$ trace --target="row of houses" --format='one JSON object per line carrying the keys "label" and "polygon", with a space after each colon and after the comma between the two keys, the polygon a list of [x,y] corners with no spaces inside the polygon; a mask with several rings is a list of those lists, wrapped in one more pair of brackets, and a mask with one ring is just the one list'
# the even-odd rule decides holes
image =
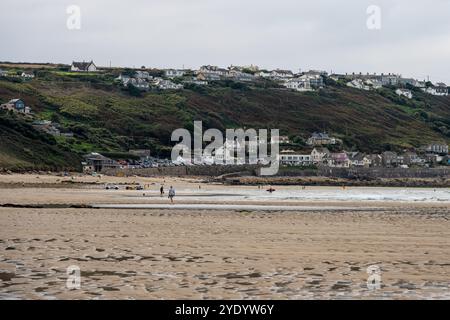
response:
{"label": "row of houses", "polygon": [[359,80],[366,82],[374,84],[377,86],[404,86],[409,85],[420,88],[425,88],[427,82],[418,80],[411,78],[405,78],[398,74],[391,74],[393,73],[385,74],[384,73],[378,74],[374,73],[374,74],[353,73],[351,74],[333,74],[329,77],[336,81],[343,79],[348,81]]}
{"label": "row of houses", "polygon": [[[352,152],[341,151],[339,152],[331,152],[327,147],[314,147],[311,152],[305,153],[300,153],[289,150],[283,150],[277,157],[278,163],[282,166],[323,166],[335,168],[366,167],[366,168],[387,167],[401,167],[406,168],[414,166],[429,166],[435,164],[446,164],[450,165],[450,158],[448,154],[448,144],[428,144],[422,147],[420,155],[415,152],[409,151],[400,154],[391,151],[387,151],[380,154],[366,154],[358,151]],[[129,167],[136,168],[140,167],[143,168],[159,166],[190,165],[194,164],[193,159],[187,159],[180,156],[174,161],[152,158],[149,150],[145,149],[129,150],[129,153],[139,158],[137,159],[116,161],[97,153],[91,153],[85,156],[82,163],[84,172],[100,172],[104,169]],[[232,141],[226,140],[225,144],[213,151],[210,156],[198,155],[201,164],[205,165],[224,164],[245,164],[246,162],[250,164],[268,164],[270,159],[259,158],[248,161],[241,159],[237,159],[235,153],[240,151],[244,147],[249,151],[257,149],[257,145],[247,141],[241,145],[237,140]]]}
{"label": "row of houses", "polygon": [[[313,91],[324,87],[324,79],[328,77],[336,81],[345,80],[348,87],[369,91],[379,89],[385,86],[395,86],[400,87],[394,92],[400,96],[409,99],[413,99],[413,93],[404,87],[408,85],[419,88],[426,93],[437,96],[446,96],[450,93],[445,83],[438,83],[427,86],[426,82],[410,78],[405,78],[397,74],[354,74],[329,74],[325,71],[313,70],[296,74],[289,70],[276,69],[271,71],[261,70],[256,66],[232,66],[225,68],[209,65],[204,65],[197,70],[175,69],[164,69],[162,78],[153,78],[146,70],[137,70],[133,76],[122,75],[118,78],[124,86],[131,85],[144,91],[154,87],[164,90],[183,90],[184,84],[207,85],[210,81],[231,80],[241,82],[252,82],[261,79],[268,79],[278,82],[287,89],[300,92]],[[70,72],[97,72],[98,68],[92,60],[87,62],[71,62]],[[25,71],[20,76],[24,79],[33,79],[35,76],[33,72]],[[19,76],[10,74],[6,71],[0,69],[0,76]],[[174,78],[182,78],[182,84],[173,82]]]}
{"label": "row of houses", "polygon": [[20,99],[11,99],[11,100],[4,104],[0,104],[0,110],[13,111],[11,112],[27,115],[31,114],[31,107],[25,105],[24,101]]}
{"label": "row of houses", "polygon": [[405,78],[397,74],[363,74],[361,73],[357,74],[353,73],[344,75],[334,74],[329,77],[336,81],[343,80],[348,81],[346,85],[353,88],[369,91],[370,90],[376,90],[386,86],[401,87],[395,91],[399,96],[403,96],[409,99],[412,99],[412,91],[403,88],[409,86],[416,87],[429,94],[437,96],[447,96],[449,92],[447,84],[441,82],[427,86],[426,81],[421,81],[411,78]]}
{"label": "row of houses", "polygon": [[168,79],[164,79],[160,77],[156,77],[150,76],[148,72],[144,71],[138,71],[132,76],[130,76],[121,74],[116,80],[120,81],[123,86],[127,87],[131,85],[140,90],[146,91],[153,87],[163,90],[179,90],[184,88],[183,84],[178,84]]}
{"label": "row of houses", "polygon": [[13,74],[5,70],[0,69],[0,77],[13,77],[15,78],[19,77],[27,80],[35,78],[35,74],[31,71],[24,71],[19,74]]}
{"label": "row of houses", "polygon": [[[421,88],[422,91],[429,94],[436,96],[448,96],[449,92],[447,85],[443,83],[436,83],[438,84],[429,87],[423,88]],[[397,95],[405,97],[409,99],[413,99],[413,94],[411,90],[400,88],[395,91]]]}
{"label": "row of houses", "polygon": [[[424,166],[442,163],[449,164],[448,146],[446,146],[447,153],[440,153],[428,152],[420,156],[415,152],[407,152],[400,154],[391,151],[387,151],[380,154],[367,154],[359,152],[330,152],[326,147],[319,147],[315,148],[308,154],[302,153],[298,153],[288,150],[282,151],[279,156],[279,161],[280,165],[289,166],[310,166],[312,165],[342,168],[357,167],[402,167],[407,168],[413,166]],[[444,147],[442,151],[446,151]]]}
{"label": "row of houses", "polygon": [[[231,80],[241,82],[251,82],[260,79],[268,79],[279,82],[285,87],[290,90],[299,91],[313,91],[324,87],[324,78],[328,77],[336,81],[343,79],[347,82],[347,86],[362,90],[374,90],[379,89],[385,86],[392,86],[401,87],[395,92],[400,96],[412,99],[412,91],[402,88],[408,85],[418,88],[429,94],[439,96],[448,96],[448,88],[446,84],[440,83],[431,86],[427,86],[425,81],[421,81],[411,78],[405,78],[397,74],[368,74],[357,73],[347,74],[331,74],[330,77],[326,71],[312,70],[295,74],[290,70],[277,69],[269,71],[261,70],[256,66],[231,66],[227,68],[223,68],[211,65],[204,65],[197,70],[173,69],[164,69],[164,80],[172,80],[176,78],[189,78],[184,80],[184,83],[193,83],[199,85],[207,85],[210,81]],[[145,75],[131,77],[131,79],[125,80],[124,86],[130,84],[142,90],[148,90],[152,85],[152,83],[146,84],[151,81],[147,71],[135,71]],[[97,72],[97,67],[92,60],[89,62],[72,62],[70,71],[77,72]],[[182,85],[174,85],[173,82],[161,82],[161,85],[155,85],[161,89],[181,89]]]}

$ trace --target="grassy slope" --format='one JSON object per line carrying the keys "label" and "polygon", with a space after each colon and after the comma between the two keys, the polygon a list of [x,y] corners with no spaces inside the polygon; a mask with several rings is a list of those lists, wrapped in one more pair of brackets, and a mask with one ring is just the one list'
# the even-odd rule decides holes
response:
{"label": "grassy slope", "polygon": [[[332,86],[318,93],[298,93],[275,89],[234,89],[221,87],[209,88],[203,93],[187,90],[176,93],[147,93],[140,97],[133,97],[111,85],[111,77],[104,77],[92,84],[92,76],[78,77],[54,73],[44,81],[38,79],[25,83],[0,82],[0,102],[19,96],[29,104],[40,118],[50,119],[54,118],[77,135],[72,139],[59,138],[57,149],[66,148],[80,154],[92,150],[125,151],[131,148],[150,147],[158,154],[169,151],[171,132],[176,128],[182,127],[191,128],[193,120],[203,120],[204,126],[222,129],[229,127],[279,128],[283,134],[306,136],[314,131],[326,130],[344,139],[347,148],[355,148],[365,151],[378,151],[415,147],[436,140],[450,140],[450,97],[434,97],[416,92],[414,101],[407,101],[396,96],[391,89],[385,89],[381,92],[366,92],[344,87]],[[15,162],[15,158],[25,161],[31,160],[21,156],[20,148],[10,152],[3,142],[0,152],[0,164]],[[18,135],[17,144],[22,139]]]}
{"label": "grassy slope", "polygon": [[51,170],[53,169],[66,170],[70,170],[79,169],[80,163],[80,158],[72,153],[61,149],[53,138],[35,131],[31,126],[19,118],[12,118],[6,114],[0,114],[0,168],[15,169],[15,170],[26,169]]}

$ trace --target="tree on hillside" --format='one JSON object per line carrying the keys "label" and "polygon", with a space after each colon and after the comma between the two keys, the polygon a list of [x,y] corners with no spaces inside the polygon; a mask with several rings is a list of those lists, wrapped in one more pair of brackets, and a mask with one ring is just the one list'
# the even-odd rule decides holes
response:
{"label": "tree on hillside", "polygon": [[131,96],[140,97],[142,96],[141,91],[130,83],[127,85],[127,89],[129,93]]}

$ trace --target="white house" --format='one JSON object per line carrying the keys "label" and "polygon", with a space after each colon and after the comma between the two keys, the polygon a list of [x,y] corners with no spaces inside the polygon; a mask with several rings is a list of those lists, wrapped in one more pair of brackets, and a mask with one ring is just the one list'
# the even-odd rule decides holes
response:
{"label": "white house", "polygon": [[359,79],[355,79],[347,83],[347,86],[350,87],[357,89],[364,90],[370,91],[370,86],[366,85],[363,80]]}
{"label": "white house", "polygon": [[132,77],[129,76],[124,74],[120,74],[116,79],[115,77],[115,80],[119,80],[120,81],[124,84]]}
{"label": "white house", "polygon": [[24,71],[23,73],[22,71],[21,77],[24,78],[29,79],[33,79],[35,76],[33,72]]}
{"label": "white house", "polygon": [[212,74],[216,75],[220,77],[226,77],[228,73],[228,70],[226,69],[220,68],[216,66],[206,65],[208,66],[203,66],[196,72],[199,73]]}
{"label": "white house", "polygon": [[184,80],[183,83],[190,84],[198,85],[199,86],[203,86],[208,85],[208,82],[203,80],[199,80],[195,77],[193,77],[189,80]]}
{"label": "white house", "polygon": [[378,89],[382,88],[382,82],[376,79],[369,79],[365,81],[365,84],[371,88],[375,90]]}
{"label": "white house", "polygon": [[266,71],[260,71],[256,73],[255,72],[255,76],[261,78],[269,78],[271,77],[271,73]]}
{"label": "white house", "polygon": [[283,165],[292,166],[307,166],[312,164],[311,155],[309,154],[300,154],[290,153],[284,154],[282,153],[278,155],[278,158],[279,164]]}
{"label": "white house", "polygon": [[437,96],[447,96],[448,94],[448,87],[443,83],[437,83],[436,86],[429,87],[427,88],[422,88],[423,91],[429,94]]}
{"label": "white house", "polygon": [[407,97],[405,98],[412,99],[413,97],[413,95],[411,91],[406,89],[397,89],[395,92],[397,95]]}
{"label": "white house", "polygon": [[298,91],[302,92],[309,91],[314,91],[314,89],[312,87],[310,82],[305,79],[297,78],[293,79],[291,79],[284,82],[283,85],[284,86],[289,89]]}
{"label": "white house", "polygon": [[158,79],[155,83],[158,88],[162,90],[179,90],[184,88],[185,87],[181,84],[176,84],[169,80]]}
{"label": "white house", "polygon": [[185,70],[172,69],[168,69],[164,71],[164,73],[165,77],[173,79],[173,78],[182,77],[184,76],[186,72]]}
{"label": "white house", "polygon": [[139,70],[135,72],[134,77],[140,79],[152,79],[152,75],[151,77],[148,71],[143,71]]}
{"label": "white house", "polygon": [[330,155],[330,151],[326,148],[314,148],[311,153],[311,157],[312,163],[317,164],[324,163]]}
{"label": "white house", "polygon": [[284,80],[289,79],[294,77],[293,73],[289,70],[283,70],[277,69],[272,71],[271,70],[270,76],[272,79],[279,80]]}
{"label": "white house", "polygon": [[408,85],[416,87],[421,88],[425,87],[425,82],[419,81],[415,79],[411,78],[399,78],[398,80],[398,84],[403,85]]}
{"label": "white house", "polygon": [[443,143],[432,143],[422,147],[422,149],[428,153],[444,154],[448,154],[449,148],[447,144]]}
{"label": "white house", "polygon": [[299,78],[305,82],[308,82],[311,87],[314,88],[322,88],[324,84],[322,75],[321,75],[318,70],[317,73],[312,72],[314,71],[309,71],[309,72],[304,74]]}
{"label": "white house", "polygon": [[72,62],[71,69],[72,72],[96,72],[97,70],[97,68],[93,61],[92,60],[89,62]]}
{"label": "white house", "polygon": [[254,81],[255,77],[254,75],[247,73],[242,72],[237,70],[230,70],[227,75],[227,79],[228,78],[235,81],[249,82]]}
{"label": "white house", "polygon": [[145,80],[140,78],[127,78],[122,81],[122,82],[124,86],[128,86],[129,84],[141,90],[148,90],[150,86],[149,87],[149,83]]}

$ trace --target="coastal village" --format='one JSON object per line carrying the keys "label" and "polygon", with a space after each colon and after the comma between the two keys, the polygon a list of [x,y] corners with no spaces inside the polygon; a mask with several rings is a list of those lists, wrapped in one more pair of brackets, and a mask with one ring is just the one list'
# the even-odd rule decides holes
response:
{"label": "coastal village", "polygon": [[[424,168],[450,165],[450,157],[448,151],[448,145],[444,143],[436,143],[425,145],[415,151],[406,151],[402,153],[388,151],[378,154],[368,154],[356,151],[348,151],[342,150],[339,139],[331,137],[325,133],[314,133],[307,141],[307,152],[299,153],[289,149],[290,141],[287,136],[280,136],[279,139],[284,141],[280,144],[280,153],[276,157],[279,165],[287,167],[300,167],[311,168],[318,167],[341,168]],[[270,158],[260,158],[252,162],[247,159],[246,163],[234,156],[242,147],[247,151],[253,146],[247,142],[240,146],[238,141],[226,141],[225,146],[217,149],[212,157],[203,157],[200,164],[194,164],[193,159],[186,159],[180,156],[176,161],[151,157],[151,150],[129,150],[129,153],[134,155],[139,159],[124,159],[116,161],[99,153],[92,153],[85,155],[83,165],[84,172],[91,173],[109,169],[127,169],[150,168],[177,166],[210,165],[242,165],[246,164],[261,165],[268,165]]]}
{"label": "coastal village", "polygon": [[[125,87],[132,86],[140,90],[146,91],[155,88],[162,90],[181,90],[187,85],[194,85],[205,86],[215,81],[223,81],[227,80],[246,83],[264,80],[270,80],[287,89],[301,92],[318,90],[324,87],[327,80],[344,83],[350,87],[362,90],[376,90],[386,86],[398,87],[395,94],[412,100],[413,94],[409,87],[418,88],[429,94],[437,96],[446,96],[450,93],[447,85],[439,82],[434,84],[428,81],[422,81],[411,78],[405,78],[397,74],[354,74],[330,74],[326,71],[312,70],[295,73],[290,70],[275,69],[270,71],[261,69],[257,66],[230,66],[224,69],[218,66],[204,65],[197,70],[185,69],[161,69],[161,76],[153,76],[146,70],[137,70],[124,74],[120,74],[116,79]],[[74,72],[97,72],[98,70],[93,61],[89,62],[73,62],[70,70]]]}
{"label": "coastal village", "polygon": [[[238,83],[257,83],[263,81],[270,81],[281,90],[288,90],[302,92],[313,92],[324,88],[331,82],[359,90],[377,90],[384,87],[392,88],[399,98],[413,99],[415,89],[434,96],[447,96],[450,90],[446,84],[408,78],[395,74],[365,74],[361,73],[337,74],[314,70],[295,73],[289,70],[263,70],[256,66],[231,66],[227,68],[207,65],[196,70],[184,69],[167,69],[159,70],[142,68],[138,69],[127,69],[115,78],[115,83],[121,87],[145,92],[151,90],[182,90],[188,86],[208,86],[220,81],[230,81]],[[314,132],[310,136],[304,135],[300,149],[296,137],[279,136],[280,150],[277,160],[281,166],[310,167],[326,166],[332,168],[373,167],[401,168],[445,166],[450,164],[447,142],[438,141],[401,152],[387,151],[380,153],[363,153],[356,150],[345,150],[341,139],[326,132]],[[193,165],[192,159],[179,158],[175,161],[152,157],[151,150],[129,150],[129,154],[134,155],[133,159],[112,159],[96,152],[85,155],[82,165],[85,172],[97,172],[110,168],[147,168],[163,166],[184,166]],[[74,133],[63,129],[57,122],[35,118],[32,106],[28,106],[24,100],[12,96],[10,101],[1,101],[0,109],[20,115],[29,119],[34,129],[53,136],[72,137]],[[201,165],[219,165],[229,162],[235,162],[235,152],[239,152],[241,148],[245,148],[246,152],[255,147],[247,143],[241,146],[235,141],[227,141],[226,146],[215,150],[214,156],[202,158]],[[92,60],[88,62],[72,62],[68,71],[72,73],[102,74],[108,68],[98,68]],[[0,69],[0,78],[17,79],[24,81],[32,81],[37,75],[29,70],[11,72]],[[260,158],[249,164],[268,164],[268,158]]]}
{"label": "coastal village", "polygon": [[[127,72],[119,74],[116,78],[116,82],[124,87],[133,87],[139,90],[146,91],[154,89],[165,90],[180,90],[190,85],[206,86],[218,81],[229,81],[249,83],[267,80],[272,81],[282,88],[300,92],[315,91],[325,87],[330,80],[356,89],[369,91],[387,87],[394,87],[397,95],[409,99],[413,99],[413,88],[417,88],[426,93],[436,96],[448,96],[449,88],[446,84],[441,82],[433,83],[427,80],[421,80],[410,78],[406,78],[401,75],[392,73],[385,74],[353,73],[339,74],[318,70],[300,71],[296,73],[290,70],[266,70],[254,65],[246,66],[231,66],[224,68],[218,66],[206,65],[196,70],[186,69],[148,69],[143,66],[139,69],[127,69]],[[104,73],[112,70],[112,68],[98,68],[92,60],[88,62],[72,62],[68,71],[76,73]],[[36,75],[29,70],[10,72],[0,69],[0,77],[20,78],[24,80],[34,79]]]}

